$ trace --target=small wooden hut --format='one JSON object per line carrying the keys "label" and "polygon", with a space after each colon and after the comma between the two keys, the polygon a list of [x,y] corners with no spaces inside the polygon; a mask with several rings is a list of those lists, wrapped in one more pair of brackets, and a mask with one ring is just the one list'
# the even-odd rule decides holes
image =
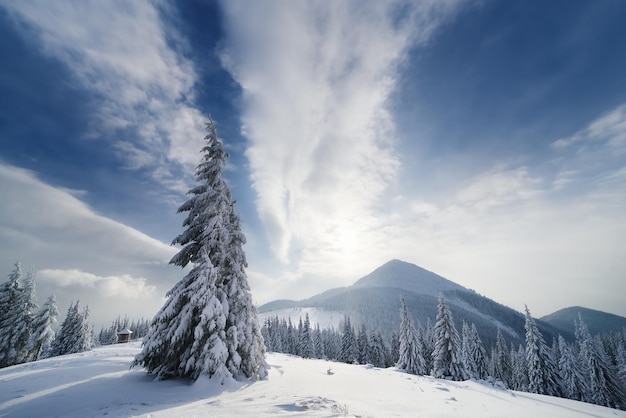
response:
{"label": "small wooden hut", "polygon": [[125,343],[130,342],[130,341],[132,337],[133,331],[132,331],[128,329],[124,329],[117,332],[117,343]]}

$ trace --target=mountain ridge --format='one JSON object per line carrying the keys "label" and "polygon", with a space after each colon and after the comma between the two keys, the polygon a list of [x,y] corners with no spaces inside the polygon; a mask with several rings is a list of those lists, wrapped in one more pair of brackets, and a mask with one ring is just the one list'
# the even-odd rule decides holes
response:
{"label": "mountain ridge", "polygon": [[[411,313],[419,326],[434,323],[437,312],[438,296],[443,296],[455,319],[456,326],[460,330],[464,321],[470,324],[475,324],[484,342],[488,345],[494,345],[498,329],[502,332],[506,339],[515,345],[522,344],[525,338],[524,324],[526,319],[522,313],[490,299],[432,272],[414,264],[395,259],[382,265],[370,273],[360,278],[352,286],[334,288],[299,301],[289,300],[274,301],[259,307],[259,313],[268,313],[278,307],[302,308],[309,307],[341,312],[350,317],[353,326],[358,327],[364,324],[367,328],[380,331],[388,339],[399,326],[400,297],[404,298]],[[567,340],[574,340],[573,332],[564,332],[547,323],[537,320],[538,326],[548,342],[562,333]]]}

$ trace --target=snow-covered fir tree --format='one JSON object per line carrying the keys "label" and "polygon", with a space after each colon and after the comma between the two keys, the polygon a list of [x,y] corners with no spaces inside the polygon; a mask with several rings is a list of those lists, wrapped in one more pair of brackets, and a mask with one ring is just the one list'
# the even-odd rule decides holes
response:
{"label": "snow-covered fir tree", "polygon": [[476,326],[472,324],[471,328],[464,320],[462,330],[462,360],[468,374],[468,377],[475,379],[486,379],[488,374],[487,365],[486,352],[480,339]]}
{"label": "snow-covered fir tree", "polygon": [[370,340],[371,340],[369,357],[370,361],[374,366],[383,368],[387,366],[387,357],[389,356],[387,352],[388,350],[386,346],[382,336],[380,332],[372,332]]}
{"label": "snow-covered fir tree", "polygon": [[306,313],[304,322],[303,322],[300,335],[300,356],[304,358],[313,358],[315,353],[312,336],[312,332],[310,323],[310,319],[308,313]]}
{"label": "snow-covered fir tree", "polygon": [[520,344],[517,350],[515,350],[512,344],[509,357],[511,364],[510,389],[522,391],[528,391],[528,377],[526,361],[526,353],[524,347]]}
{"label": "snow-covered fir tree", "polygon": [[341,342],[341,361],[347,363],[358,363],[358,347],[355,333],[351,325],[350,319],[347,315],[344,320],[343,332]]}
{"label": "snow-covered fir tree", "polygon": [[444,378],[458,381],[467,379],[467,373],[461,359],[461,341],[453,321],[452,315],[445,303],[443,296],[439,296],[438,309],[434,331],[435,345],[433,353],[433,366],[432,375],[437,378]]}
{"label": "snow-covered fir tree", "polygon": [[358,364],[366,364],[370,363],[370,344],[368,334],[365,325],[361,325],[357,339],[358,353]]}
{"label": "snow-covered fir tree", "polygon": [[75,304],[71,304],[63,321],[59,332],[53,342],[50,351],[50,356],[56,356],[83,352],[92,348],[92,332],[91,327],[88,321],[89,311],[87,306],[82,312],[79,307],[79,300]]}
{"label": "snow-covered fir tree", "polygon": [[546,344],[531,315],[527,305],[525,308],[526,350],[526,362],[528,377],[528,391],[532,393],[545,394],[559,397],[561,393],[558,376],[557,367],[552,361],[552,357]]}
{"label": "snow-covered fir tree", "polygon": [[585,397],[589,392],[586,379],[582,372],[580,363],[575,355],[563,337],[559,335],[558,342],[560,355],[558,365],[560,378],[564,396],[569,399],[580,400],[584,400]]}
{"label": "snow-covered fir tree", "polygon": [[221,173],[228,156],[217,134],[213,120],[208,120],[206,142],[202,150],[202,160],[195,172],[199,185],[188,192],[192,197],[179,208],[179,213],[188,213],[183,223],[185,231],[174,239],[173,243],[182,245],[181,250],[172,258],[171,263],[183,267],[193,264],[191,271],[168,292],[165,304],[153,319],[151,327],[144,339],[142,351],[137,355],[133,364],[143,366],[158,379],[177,377],[188,377],[195,380],[202,374],[222,381],[227,378],[265,378],[267,374],[264,343],[244,269],[247,265],[243,248],[245,237],[241,230],[240,218],[234,211],[234,201]]}
{"label": "snow-covered fir tree", "polygon": [[34,318],[32,324],[32,332],[28,343],[29,361],[35,361],[47,357],[56,334],[54,328],[57,322],[58,313],[59,314],[55,295],[53,294],[48,299],[42,308]]}
{"label": "snow-covered fir tree", "polygon": [[511,388],[511,384],[512,368],[509,349],[500,328],[498,328],[496,338],[496,345],[494,350],[492,353],[492,375],[503,383],[506,387]]}
{"label": "snow-covered fir tree", "polygon": [[422,346],[418,332],[413,323],[413,319],[403,298],[401,298],[401,307],[400,312],[401,318],[399,334],[399,358],[397,362],[396,367],[408,373],[418,375],[424,375],[426,371],[422,350]]}
{"label": "snow-covered fir tree", "polygon": [[579,315],[579,319],[576,323],[576,328],[575,332],[583,374],[587,382],[589,391],[583,399],[588,402],[613,408],[622,409],[626,407],[622,390],[607,358],[604,349],[599,341],[591,336],[586,325]]}
{"label": "snow-covered fir tree", "polygon": [[0,367],[6,367],[28,361],[29,355],[27,347],[32,327],[33,314],[37,307],[35,300],[34,283],[34,274],[30,273],[23,280],[20,263],[16,261],[14,270],[10,273],[8,281],[4,283],[0,289]]}

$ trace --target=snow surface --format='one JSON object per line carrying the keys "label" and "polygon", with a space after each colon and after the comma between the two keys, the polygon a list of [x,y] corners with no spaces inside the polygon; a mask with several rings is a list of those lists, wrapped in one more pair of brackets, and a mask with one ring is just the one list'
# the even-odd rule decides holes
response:
{"label": "snow surface", "polygon": [[308,313],[312,330],[318,323],[321,330],[331,328],[337,330],[341,330],[340,323],[343,323],[344,317],[344,313],[339,311],[328,311],[314,307],[296,307],[294,308],[286,308],[262,313],[258,313],[259,324],[262,326],[265,322],[267,318],[272,318],[276,317],[287,320],[291,318],[292,325],[297,328],[300,318],[304,322],[306,314]]}
{"label": "snow surface", "polygon": [[6,368],[0,370],[0,417],[131,417],[274,417],[333,416],[400,417],[626,417],[626,412],[569,400],[500,389],[473,381],[454,382],[405,374],[392,368],[384,369],[300,358],[282,354],[268,353],[267,360],[271,367],[268,380],[253,382],[228,382],[223,386],[204,377],[192,384],[188,381],[155,381],[140,369],[128,369],[134,355],[140,351],[140,342],[99,347],[88,352],[57,357]]}

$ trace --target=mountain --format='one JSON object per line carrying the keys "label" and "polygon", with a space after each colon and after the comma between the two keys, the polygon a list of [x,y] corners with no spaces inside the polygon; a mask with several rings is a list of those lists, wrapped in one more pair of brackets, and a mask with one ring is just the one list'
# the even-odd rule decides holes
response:
{"label": "mountain", "polygon": [[575,327],[574,322],[579,320],[579,315],[587,326],[592,335],[609,333],[614,332],[620,332],[626,328],[626,318],[621,316],[587,308],[576,306],[562,309],[541,318],[543,322],[550,324],[564,333],[574,333]]}
{"label": "mountain", "polygon": [[[379,330],[387,339],[399,326],[400,297],[403,297],[414,318],[423,326],[434,323],[437,313],[438,295],[443,295],[454,317],[457,328],[460,333],[463,321],[475,324],[486,347],[493,345],[499,328],[507,340],[517,346],[525,341],[524,317],[521,313],[505,306],[460,285],[416,265],[398,260],[391,260],[367,275],[358,280],[351,286],[333,289],[300,301],[275,301],[259,307],[259,312],[266,317],[279,308],[314,308],[342,312],[350,317],[352,324],[359,328],[363,324],[370,329]],[[550,341],[560,333],[568,340],[573,340],[573,333],[565,333],[548,324],[538,320],[538,325],[546,341]]]}

